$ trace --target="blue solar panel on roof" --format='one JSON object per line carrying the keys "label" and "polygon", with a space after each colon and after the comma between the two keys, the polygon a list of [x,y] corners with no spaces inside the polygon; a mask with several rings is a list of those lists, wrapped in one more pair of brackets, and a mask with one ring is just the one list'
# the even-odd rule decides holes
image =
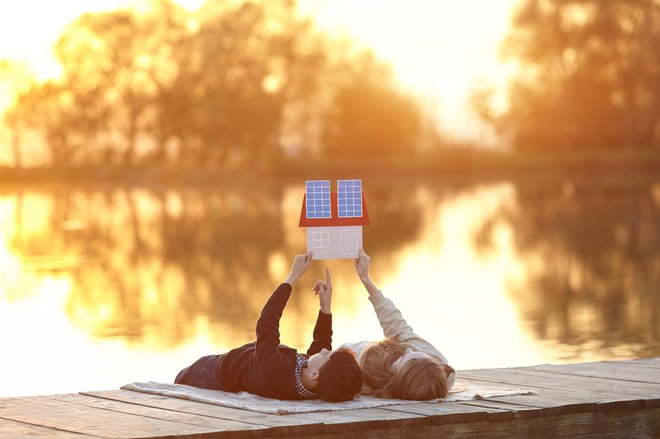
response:
{"label": "blue solar panel on roof", "polygon": [[338,204],[338,215],[340,218],[363,217],[362,204],[362,180],[338,180],[338,190],[337,194]]}
{"label": "blue solar panel on roof", "polygon": [[306,217],[310,219],[319,218],[331,218],[330,197],[330,180],[314,180],[306,182]]}

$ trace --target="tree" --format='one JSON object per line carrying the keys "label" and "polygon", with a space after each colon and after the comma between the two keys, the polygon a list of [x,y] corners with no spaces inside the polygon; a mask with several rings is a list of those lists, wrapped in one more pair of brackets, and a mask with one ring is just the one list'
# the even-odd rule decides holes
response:
{"label": "tree", "polygon": [[417,102],[397,89],[394,84],[388,71],[368,53],[364,53],[351,62],[341,65],[343,72],[338,77],[340,79],[327,111],[323,126],[323,153],[329,157],[345,156],[366,158],[379,155],[394,156],[408,154],[413,152],[419,139],[422,121],[420,108]]}
{"label": "tree", "polygon": [[[128,165],[144,163],[173,163],[216,169],[266,167],[294,145],[312,155],[320,151],[336,154],[409,152],[416,141],[420,111],[411,99],[397,91],[386,69],[372,57],[352,55],[351,47],[334,44],[307,19],[300,18],[295,1],[283,0],[264,2],[208,0],[197,13],[189,13],[169,0],[152,0],[146,10],[123,10],[82,16],[65,30],[56,45],[56,54],[62,67],[62,77],[34,87],[20,97],[15,110],[32,128],[42,133],[56,165],[102,164]],[[317,147],[324,141],[325,149]]]}
{"label": "tree", "polygon": [[327,92],[327,79],[332,73],[327,54],[331,50],[324,35],[315,29],[310,20],[299,18],[295,2],[284,0],[259,3],[245,2],[237,3],[218,0],[208,2],[199,12],[200,28],[193,41],[198,61],[191,70],[195,85],[196,106],[193,110],[194,142],[199,147],[196,151],[204,163],[210,161],[219,165],[237,161],[245,166],[264,166],[282,154],[293,137],[304,138],[306,144],[314,143],[313,136],[303,134],[308,126],[318,122],[313,117]]}
{"label": "tree", "polygon": [[512,30],[504,46],[505,56],[516,59],[522,67],[510,86],[508,111],[495,119],[497,128],[510,135],[514,148],[524,150],[568,150],[615,147],[647,148],[660,146],[660,64],[660,3],[654,0],[525,0],[517,12]]}
{"label": "tree", "polygon": [[270,36],[266,26],[266,14],[263,6],[245,2],[234,7],[226,2],[208,2],[201,12],[200,28],[195,36],[193,49],[196,56],[189,72],[194,81],[195,105],[192,109],[191,120],[194,131],[192,136],[198,147],[195,152],[202,162],[222,166],[232,161],[249,162],[257,159],[259,148],[266,144],[275,128],[277,108],[271,95],[264,89],[263,84],[268,74],[268,48]]}
{"label": "tree", "polygon": [[[56,47],[56,52],[64,70],[63,86],[72,96],[72,109],[80,123],[76,128],[92,162],[99,160],[132,164],[140,150],[155,151],[164,157],[168,138],[176,134],[177,120],[181,120],[178,104],[185,100],[183,92],[176,85],[180,70],[181,52],[187,36],[184,11],[166,0],[151,3],[152,8],[144,14],[129,10],[97,14],[86,14],[70,26],[60,38]],[[178,118],[172,117],[172,112],[179,114]]]}
{"label": "tree", "polygon": [[[31,75],[24,66],[8,60],[0,59],[0,95],[20,95],[33,86]],[[11,109],[4,114],[3,121],[8,129],[9,133],[14,165],[15,168],[21,168],[23,164],[21,145],[25,128],[22,122],[24,118],[20,111],[10,111],[15,104],[13,96],[6,105]],[[5,102],[0,102],[0,108],[5,106]]]}

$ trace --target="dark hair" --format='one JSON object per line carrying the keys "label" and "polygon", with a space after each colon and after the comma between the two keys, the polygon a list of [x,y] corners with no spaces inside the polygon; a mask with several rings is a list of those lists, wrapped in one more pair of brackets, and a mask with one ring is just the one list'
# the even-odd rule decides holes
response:
{"label": "dark hair", "polygon": [[351,400],[362,389],[362,373],[358,364],[352,351],[345,349],[339,349],[333,353],[327,362],[323,365],[319,371],[319,380],[315,391],[321,399],[331,402],[338,402]]}

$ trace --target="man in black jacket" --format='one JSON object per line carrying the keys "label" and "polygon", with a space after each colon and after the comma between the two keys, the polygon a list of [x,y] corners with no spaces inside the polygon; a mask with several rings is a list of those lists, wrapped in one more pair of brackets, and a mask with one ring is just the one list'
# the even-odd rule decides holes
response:
{"label": "man in black jacket", "polygon": [[292,286],[310,267],[313,255],[309,252],[295,257],[290,273],[284,282],[271,294],[262,311],[256,326],[256,341],[232,350],[224,354],[204,356],[180,372],[175,379],[175,383],[204,388],[234,392],[245,391],[266,397],[287,400],[313,399],[318,398],[334,402],[350,400],[360,391],[362,384],[362,374],[352,352],[348,350],[331,351],[332,326],[331,303],[332,288],[330,274],[326,269],[326,280],[317,280],[313,289],[319,296],[320,308],[313,334],[313,340],[305,356],[293,349],[280,344],[279,322],[292,290]]}

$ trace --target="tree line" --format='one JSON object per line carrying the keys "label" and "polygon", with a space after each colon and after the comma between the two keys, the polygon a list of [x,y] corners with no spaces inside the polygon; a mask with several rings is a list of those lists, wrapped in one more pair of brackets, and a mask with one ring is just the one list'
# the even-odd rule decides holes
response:
{"label": "tree line", "polygon": [[[281,159],[399,157],[420,157],[420,145],[447,146],[419,101],[399,89],[389,68],[369,53],[347,42],[334,40],[316,27],[311,19],[301,17],[295,1],[277,0],[266,2],[208,0],[198,12],[189,12],[170,0],[153,0],[147,10],[122,10],[84,15],[65,29],[54,48],[62,70],[61,78],[24,85],[13,106],[3,115],[16,165],[21,166],[23,145],[36,142],[45,145],[53,166],[166,164],[179,167],[220,169],[273,166]],[[504,143],[514,151],[645,150],[660,148],[660,15],[660,3],[656,0],[524,0],[517,8],[509,34],[503,45],[503,55],[519,67],[508,88],[508,107],[497,110],[488,87],[475,88],[472,101],[479,114],[499,132]],[[0,79],[17,81],[10,62],[0,62]]]}
{"label": "tree line", "polygon": [[482,115],[494,125],[516,150],[575,151],[589,149],[627,149],[632,150],[655,149],[660,147],[660,20],[660,3],[656,0],[524,0],[517,8],[509,34],[502,47],[503,56],[517,64],[519,68],[510,85],[507,109],[498,113],[489,101],[490,91],[486,89],[475,90],[475,102]]}
{"label": "tree line", "polygon": [[284,155],[297,157],[331,155],[363,157],[376,153],[405,153],[414,149],[421,130],[421,112],[415,100],[397,89],[390,71],[369,52],[332,39],[299,14],[295,2],[280,0],[265,2],[238,2],[227,0],[208,0],[200,10],[192,14],[169,0],[157,0],[146,11],[126,10],[84,15],[65,29],[55,46],[55,53],[63,71],[60,79],[34,84],[23,92],[4,118],[14,138],[16,161],[20,163],[20,140],[36,133],[47,147],[53,166],[100,164],[130,165],[151,163],[214,168],[266,166]]}

